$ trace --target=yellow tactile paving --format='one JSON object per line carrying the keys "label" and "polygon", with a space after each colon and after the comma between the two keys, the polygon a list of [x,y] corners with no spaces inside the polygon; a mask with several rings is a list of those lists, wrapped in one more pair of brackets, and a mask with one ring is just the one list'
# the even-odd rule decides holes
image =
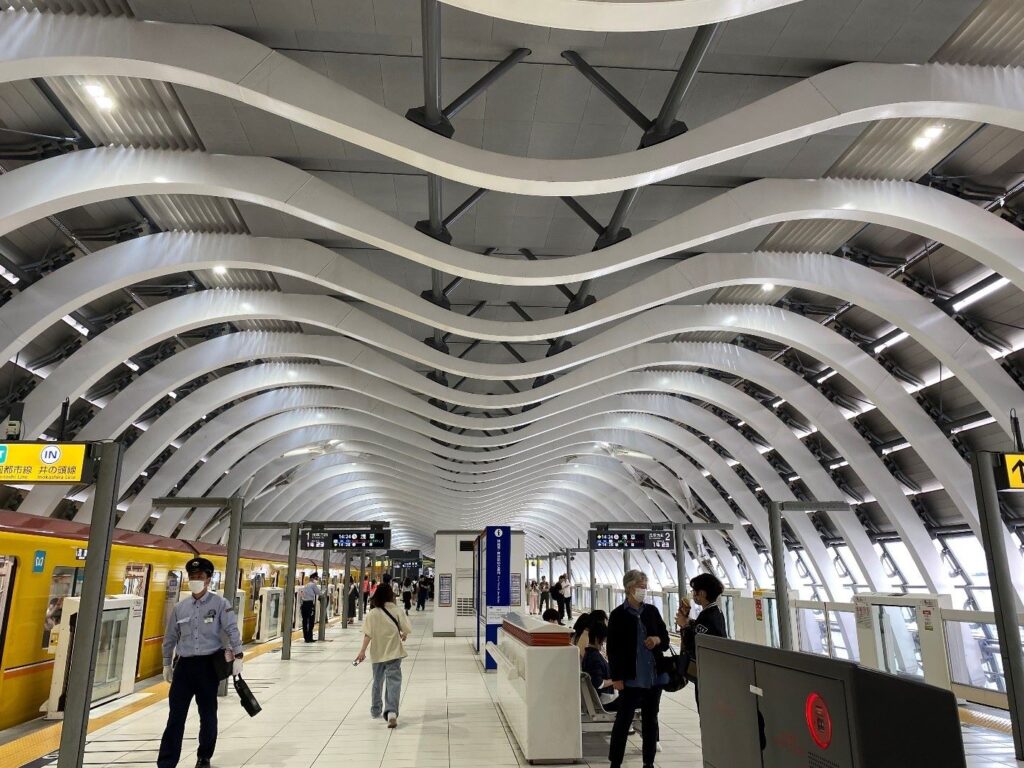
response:
{"label": "yellow tactile paving", "polygon": [[1012,733],[1012,729],[1011,720],[965,708],[960,708],[959,713],[961,722],[966,724],[1010,734]]}
{"label": "yellow tactile paving", "polygon": [[[62,724],[57,723],[0,746],[0,766],[22,766],[53,752],[59,748]],[[141,693],[148,694],[143,698],[108,714],[89,719],[88,732],[92,733],[155,703],[166,698],[170,685],[162,681],[144,689]],[[278,639],[246,650],[245,658],[255,658],[280,647],[282,640]],[[302,638],[301,630],[295,630],[293,634],[293,640]],[[329,624],[340,623],[340,617],[329,621]]]}

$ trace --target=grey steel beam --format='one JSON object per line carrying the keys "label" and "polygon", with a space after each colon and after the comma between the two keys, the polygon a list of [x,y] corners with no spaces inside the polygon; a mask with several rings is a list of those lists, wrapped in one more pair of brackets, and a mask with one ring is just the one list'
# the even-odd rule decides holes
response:
{"label": "grey steel beam", "polygon": [[792,635],[792,629],[789,610],[790,606],[787,574],[785,565],[786,547],[783,537],[782,522],[782,507],[781,503],[773,501],[769,503],[769,522],[771,551],[778,616],[778,622],[781,646],[785,650],[793,650]]}
{"label": "grey steel beam", "polygon": [[156,508],[200,508],[204,507],[209,508],[213,507],[228,508],[230,507],[233,497],[159,497],[152,500],[152,506]]}
{"label": "grey steel beam", "polygon": [[980,518],[982,537],[989,577],[1007,696],[1016,760],[1024,760],[1024,654],[1017,611],[1016,594],[1010,572],[1009,561],[1003,539],[1005,530],[1001,516],[995,472],[1003,469],[1001,454],[979,451],[971,454],[971,465]]}
{"label": "grey steel beam", "polygon": [[116,518],[116,509],[124,446],[120,442],[98,443],[98,472],[94,497],[95,501],[88,542],[89,556],[86,561],[84,571],[85,575],[67,677],[67,694],[65,700],[63,725],[61,731],[57,768],[77,768],[83,764],[98,651],[107,580]]}
{"label": "grey steel beam", "polygon": [[511,53],[503,60],[496,65],[449,104],[443,111],[444,117],[450,119],[455,116],[474,99],[514,66],[533,52],[527,48],[518,48]]}
{"label": "grey steel beam", "polygon": [[561,52],[562,57],[575,67],[597,88],[637,125],[646,132],[653,123],[641,111],[576,52],[571,50]]}
{"label": "grey steel beam", "polygon": [[589,589],[590,593],[590,611],[596,610],[597,585],[596,570],[596,554],[593,549],[589,549],[588,554],[590,581]]}
{"label": "grey steel beam", "polygon": [[472,193],[461,203],[446,217],[442,220],[442,226],[445,228],[455,223],[467,212],[472,209],[481,198],[489,191],[485,188],[479,188]]}
{"label": "grey steel beam", "polygon": [[358,619],[362,621],[364,617],[364,613],[365,609],[364,600],[362,589],[362,583],[363,579],[366,575],[366,554],[361,552],[359,563],[359,592],[357,602],[357,607]]}
{"label": "grey steel beam", "polygon": [[299,523],[290,523],[289,528],[289,539],[288,568],[286,576],[284,615],[285,625],[282,634],[283,638],[281,656],[282,660],[290,660],[291,652],[295,604],[295,588],[298,553]]}
{"label": "grey steel beam", "polygon": [[[348,610],[349,595],[351,588],[348,582],[351,577],[350,572],[350,553],[345,550],[343,558],[343,572],[340,595],[340,601],[342,608],[342,630],[347,629],[349,621]],[[356,580],[354,584],[357,588],[357,604],[362,596],[358,594],[358,590],[362,588],[359,580]]]}
{"label": "grey steel beam", "polygon": [[[327,615],[329,604],[329,588],[330,578],[329,574],[330,566],[330,550],[325,547],[323,561],[323,566],[320,575],[320,579],[321,585],[328,585],[323,592],[321,603],[320,619],[318,625],[318,641],[322,642],[326,640]],[[345,594],[343,588],[341,594]]]}
{"label": "grey steel beam", "polygon": [[423,56],[424,102],[424,115],[429,125],[440,125],[445,117],[441,104],[441,26],[440,7],[437,0],[421,0],[421,23]]}
{"label": "grey steel beam", "polygon": [[[228,499],[229,521],[225,578],[223,592],[223,596],[228,602],[230,606],[234,607],[238,584],[242,526],[243,518],[243,497],[238,496]],[[227,682],[225,678],[219,686],[218,696],[227,696]]]}
{"label": "grey steel beam", "polygon": [[[557,284],[555,287],[567,298],[571,301],[574,300],[576,295],[564,284]],[[519,252],[529,260],[534,261],[538,260],[538,258],[529,248],[520,248]]]}
{"label": "grey steel beam", "polygon": [[604,234],[604,228],[574,197],[568,196],[564,196],[559,198],[590,227],[594,231],[599,235]]}
{"label": "grey steel beam", "polygon": [[688,93],[699,67],[711,45],[720,26],[718,23],[699,26],[656,118],[647,133],[645,147],[670,137],[672,127],[684,99]]}

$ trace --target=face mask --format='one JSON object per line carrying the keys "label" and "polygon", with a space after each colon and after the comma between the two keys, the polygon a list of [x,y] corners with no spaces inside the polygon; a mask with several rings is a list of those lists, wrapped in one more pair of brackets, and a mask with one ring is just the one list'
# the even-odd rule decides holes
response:
{"label": "face mask", "polygon": [[634,598],[636,601],[641,603],[645,602],[647,594],[647,590],[644,588],[638,588],[634,590]]}
{"label": "face mask", "polygon": [[190,591],[194,594],[199,594],[204,590],[206,586],[206,582],[202,580],[189,580],[189,585]]}

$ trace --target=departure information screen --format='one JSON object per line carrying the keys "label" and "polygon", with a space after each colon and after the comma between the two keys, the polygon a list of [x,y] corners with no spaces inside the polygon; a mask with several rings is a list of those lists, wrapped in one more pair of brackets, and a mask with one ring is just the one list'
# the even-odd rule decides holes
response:
{"label": "departure information screen", "polygon": [[386,549],[390,547],[391,539],[391,533],[389,529],[373,528],[375,529],[348,529],[342,530],[308,529],[300,530],[300,548],[304,550],[345,549]]}
{"label": "departure information screen", "polygon": [[333,549],[389,549],[391,542],[391,533],[389,529],[377,529],[357,530],[353,529],[332,532],[331,539]]}
{"label": "departure information screen", "polygon": [[598,550],[647,549],[674,550],[674,532],[670,530],[650,530],[646,531],[626,530],[621,531],[607,530],[590,530],[589,535],[589,544],[591,549]]}

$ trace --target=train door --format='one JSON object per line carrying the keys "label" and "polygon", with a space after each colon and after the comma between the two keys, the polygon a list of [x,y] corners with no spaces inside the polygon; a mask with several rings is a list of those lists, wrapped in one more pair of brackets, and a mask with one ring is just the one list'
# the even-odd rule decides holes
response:
{"label": "train door", "polygon": [[[150,564],[130,563],[126,565],[122,594],[140,597],[143,601],[143,617],[145,617],[148,606],[148,595],[151,571]],[[145,632],[143,626],[143,630],[140,634],[137,658],[136,676],[138,675],[142,657],[142,645],[144,641]]]}
{"label": "train door", "polygon": [[0,663],[2,663],[4,647],[4,640],[7,635],[7,624],[9,611],[12,600],[14,578],[18,560],[12,556],[0,556]]}

